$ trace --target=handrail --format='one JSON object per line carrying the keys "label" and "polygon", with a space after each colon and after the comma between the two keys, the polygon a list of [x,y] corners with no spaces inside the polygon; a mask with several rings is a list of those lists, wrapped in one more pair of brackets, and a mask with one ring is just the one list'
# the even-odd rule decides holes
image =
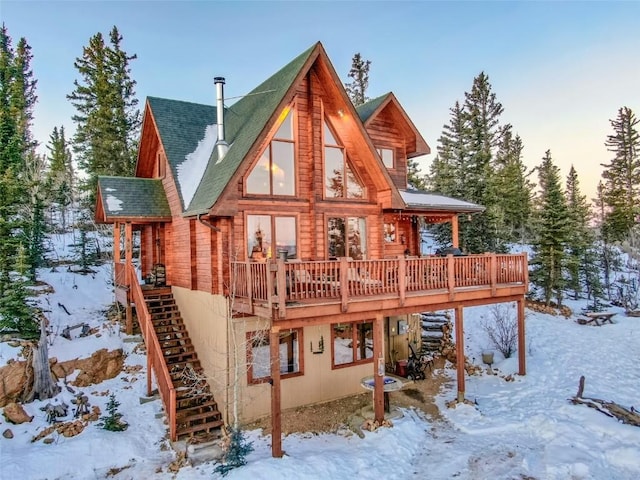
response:
{"label": "handrail", "polygon": [[345,306],[349,298],[396,295],[403,303],[407,293],[446,290],[453,299],[454,291],[466,288],[489,287],[494,295],[497,285],[514,284],[528,286],[528,266],[526,254],[488,254],[462,256],[407,258],[403,256],[389,259],[355,260],[345,257],[337,260],[311,261],[285,261],[281,259],[264,262],[231,262],[235,274],[236,297],[267,304],[275,299],[278,303],[314,300],[340,300]]}
{"label": "handrail", "polygon": [[[132,300],[136,307],[137,318],[145,341],[147,352],[147,360],[148,390],[150,390],[150,374],[152,367],[155,374],[158,387],[169,421],[170,440],[175,441],[177,436],[176,425],[176,392],[160,347],[142,291],[140,284],[136,281],[131,281],[131,288]],[[135,271],[132,265],[127,265],[127,273],[130,279],[135,278]]]}

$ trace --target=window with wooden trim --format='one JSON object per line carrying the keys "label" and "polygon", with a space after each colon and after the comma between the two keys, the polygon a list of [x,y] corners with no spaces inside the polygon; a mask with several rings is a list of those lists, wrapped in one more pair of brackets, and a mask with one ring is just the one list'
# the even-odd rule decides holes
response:
{"label": "window with wooden trim", "polygon": [[246,215],[246,228],[247,250],[249,257],[254,260],[261,260],[267,258],[271,258],[286,252],[286,258],[297,258],[297,224],[295,216],[253,215]]}
{"label": "window with wooden trim", "polygon": [[[270,334],[268,330],[260,330],[247,333],[247,367],[248,383],[252,384],[267,382],[271,377]],[[283,331],[279,333],[279,356],[281,377],[286,378],[303,374],[303,364],[302,360],[303,350],[301,347],[303,344],[302,329],[292,329],[287,331]]]}
{"label": "window with wooden trim", "polygon": [[366,193],[364,185],[357,177],[349,161],[344,147],[325,120],[323,132],[324,144],[324,164],[325,186],[325,198],[357,199],[361,199],[365,198]]}
{"label": "window with wooden trim", "polygon": [[356,323],[332,325],[332,364],[334,368],[354,364],[371,362],[373,358],[373,322]]}
{"label": "window with wooden trim", "polygon": [[394,150],[390,148],[384,148],[376,148],[386,168],[390,169],[394,169]]}
{"label": "window with wooden trim", "polygon": [[397,226],[395,222],[390,223],[384,223],[383,229],[384,231],[384,239],[385,243],[397,243]]}
{"label": "window with wooden trim", "polygon": [[355,260],[361,260],[365,258],[366,252],[366,222],[365,218],[359,217],[329,217],[327,225],[328,258],[349,257]]}
{"label": "window with wooden trim", "polygon": [[294,112],[291,107],[287,107],[280,116],[278,129],[269,144],[262,153],[246,179],[246,194],[285,196],[295,196],[295,144],[294,121]]}

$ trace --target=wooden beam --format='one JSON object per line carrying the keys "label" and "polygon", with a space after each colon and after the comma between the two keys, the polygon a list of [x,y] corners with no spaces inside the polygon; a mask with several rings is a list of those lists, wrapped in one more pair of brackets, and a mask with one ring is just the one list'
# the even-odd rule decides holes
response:
{"label": "wooden beam", "polygon": [[455,309],[455,325],[456,347],[456,358],[457,380],[457,400],[459,403],[464,401],[465,395],[465,369],[464,342],[463,319],[463,307],[457,306]]}
{"label": "wooden beam", "polygon": [[120,223],[114,223],[113,250],[113,259],[114,263],[119,263],[120,259],[121,232]]}
{"label": "wooden beam", "polygon": [[458,217],[455,213],[451,218],[452,238],[452,247],[457,248],[459,247],[459,234]]}
{"label": "wooden beam", "polygon": [[384,419],[384,368],[385,364],[384,357],[384,325],[383,316],[378,314],[375,318],[373,330],[374,385],[374,391],[373,395],[374,405],[374,420],[380,424]]}
{"label": "wooden beam", "polygon": [[272,457],[279,458],[283,456],[282,445],[281,408],[281,387],[280,368],[279,341],[280,326],[272,326],[270,333],[270,352],[271,374],[271,407],[272,439]]}
{"label": "wooden beam", "polygon": [[518,327],[518,349],[519,371],[519,375],[526,375],[526,353],[525,330],[525,302],[523,297],[517,301]]}
{"label": "wooden beam", "polygon": [[[131,287],[134,281],[138,280],[132,277],[129,273],[125,273],[126,284],[129,289],[127,296],[127,304],[125,308],[126,318],[126,335],[133,335],[133,324],[131,300]],[[132,226],[131,222],[126,222],[125,227],[125,272],[132,272],[134,271],[132,263]]]}

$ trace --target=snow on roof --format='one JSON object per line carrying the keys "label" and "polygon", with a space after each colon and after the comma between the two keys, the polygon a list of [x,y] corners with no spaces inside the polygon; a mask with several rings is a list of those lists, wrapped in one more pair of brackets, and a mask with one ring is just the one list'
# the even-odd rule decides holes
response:
{"label": "snow on roof", "polygon": [[483,211],[484,207],[473,203],[437,194],[413,190],[401,190],[400,193],[403,200],[408,206],[415,206],[425,208],[434,208],[443,210],[462,211]]}
{"label": "snow on roof", "polygon": [[185,161],[181,164],[177,166],[178,178],[178,182],[185,208],[189,205],[203,176],[209,160],[215,146],[217,139],[217,124],[206,125],[203,139],[199,141],[195,150],[185,156]]}
{"label": "snow on roof", "polygon": [[[123,202],[116,197],[112,195],[107,195],[106,199],[107,207],[109,212],[114,212],[121,211],[122,209],[122,204]],[[115,190],[113,189],[107,189],[110,190]]]}

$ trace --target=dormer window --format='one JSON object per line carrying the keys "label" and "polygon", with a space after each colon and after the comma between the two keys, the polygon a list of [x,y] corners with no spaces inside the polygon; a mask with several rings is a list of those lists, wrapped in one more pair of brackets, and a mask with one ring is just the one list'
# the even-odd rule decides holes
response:
{"label": "dormer window", "polygon": [[293,110],[289,107],[282,112],[278,121],[279,127],[271,141],[261,155],[246,180],[246,194],[282,196],[295,196],[295,143]]}
{"label": "dormer window", "polygon": [[339,142],[326,121],[324,123],[324,161],[325,183],[325,198],[337,198],[360,199],[365,198],[365,188],[355,174],[350,164],[343,145]]}

